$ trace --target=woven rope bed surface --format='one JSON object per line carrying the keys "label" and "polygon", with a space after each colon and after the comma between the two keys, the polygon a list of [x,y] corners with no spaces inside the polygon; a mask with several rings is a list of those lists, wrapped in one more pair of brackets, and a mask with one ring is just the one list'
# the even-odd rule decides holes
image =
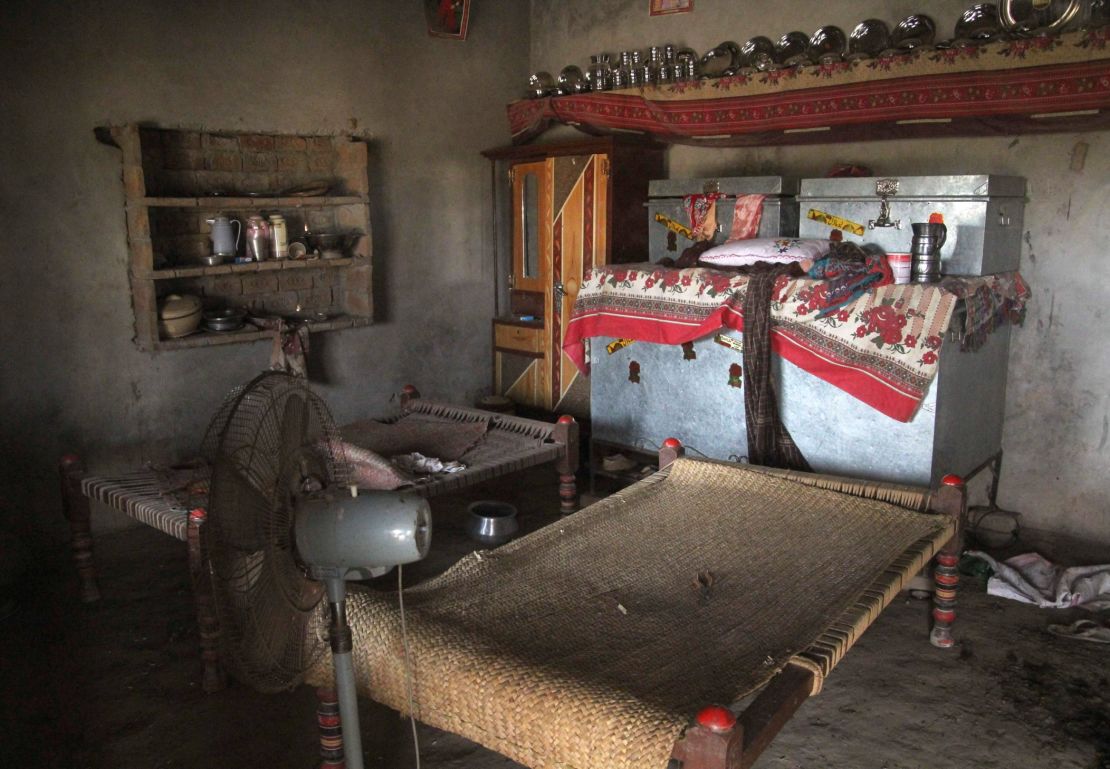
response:
{"label": "woven rope bed surface", "polygon": [[194,496],[192,506],[186,501],[187,497],[181,490],[191,482],[199,483],[206,488],[207,472],[199,470],[163,471],[145,469],[113,476],[87,476],[81,480],[81,491],[85,495],[182,541],[187,539],[188,512],[192,507],[205,504],[206,497],[202,495]]}
{"label": "woven rope bed surface", "polygon": [[[405,592],[416,716],[427,723],[463,735],[535,769],[664,769],[674,740],[696,710],[708,703],[731,702],[758,688],[794,656],[830,644],[847,649],[842,637],[875,605],[868,592],[890,581],[891,564],[917,560],[950,535],[949,520],[732,465],[683,459],[657,475],[498,550],[470,555],[444,574]],[[349,603],[360,692],[407,713],[406,669],[395,595],[355,589]],[[308,677],[315,684],[331,681],[326,658]],[[840,657],[833,653],[811,659],[814,667],[832,666]],[[713,574],[707,597],[696,586],[699,572]]]}

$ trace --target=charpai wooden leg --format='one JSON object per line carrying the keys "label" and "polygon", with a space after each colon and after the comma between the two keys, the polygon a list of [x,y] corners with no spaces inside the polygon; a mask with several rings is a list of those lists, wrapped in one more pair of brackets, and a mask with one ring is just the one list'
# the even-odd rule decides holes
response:
{"label": "charpai wooden leg", "polygon": [[934,498],[933,507],[936,512],[952,516],[956,522],[956,533],[936,556],[934,570],[933,624],[930,634],[930,643],[939,648],[951,648],[955,643],[952,633],[959,580],[958,564],[962,546],[962,534],[967,502],[966,488],[960,476],[948,475],[942,479],[941,487]]}
{"label": "charpai wooden leg", "polygon": [[63,511],[70,527],[72,538],[71,546],[80,582],[80,592],[81,600],[86,603],[97,602],[100,598],[100,592],[96,583],[96,572],[92,549],[91,520],[91,512],[89,500],[81,491],[80,482],[85,470],[83,463],[77,455],[69,454],[61,458],[59,469],[60,470]]}
{"label": "charpai wooden leg", "polygon": [[345,769],[345,761],[342,732],[342,728],[337,695],[334,689],[322,687],[316,690],[318,702],[317,719],[320,743],[320,769]]}
{"label": "charpai wooden leg", "polygon": [[202,690],[209,693],[221,690],[226,686],[226,675],[220,664],[219,653],[219,625],[201,540],[201,529],[206,520],[206,511],[198,507],[189,513],[187,532],[187,544],[190,576],[195,598],[203,668],[202,679]]}
{"label": "charpai wooden leg", "polygon": [[420,394],[416,387],[410,384],[408,384],[403,386],[400,396],[400,404],[402,411],[408,411],[412,401],[421,398]]}
{"label": "charpai wooden leg", "polygon": [[684,448],[680,440],[674,437],[670,437],[664,440],[658,452],[658,466],[660,470],[664,469],[674,462],[678,458],[684,456]]}
{"label": "charpai wooden leg", "polygon": [[939,648],[949,648],[955,644],[951,632],[951,626],[955,619],[955,608],[959,578],[958,571],[958,555],[943,552],[937,555],[934,569],[933,624],[930,635],[931,644]]}
{"label": "charpai wooden leg", "polygon": [[575,512],[578,508],[578,494],[576,482],[576,475],[579,465],[579,425],[573,417],[568,415],[563,415],[558,418],[554,431],[554,439],[565,446],[565,453],[556,461],[556,467],[559,477],[560,512],[564,515]]}
{"label": "charpai wooden leg", "polygon": [[725,707],[711,706],[702,709],[674,745],[668,769],[748,769],[755,762],[797,710],[814,691],[814,673],[808,669],[794,664],[788,664],[764,688],[738,717]]}

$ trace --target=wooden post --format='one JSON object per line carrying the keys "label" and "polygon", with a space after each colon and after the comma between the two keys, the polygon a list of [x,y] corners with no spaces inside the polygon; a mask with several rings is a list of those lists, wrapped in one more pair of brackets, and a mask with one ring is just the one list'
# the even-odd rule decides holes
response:
{"label": "wooden post", "polygon": [[553,435],[554,439],[565,447],[564,454],[555,462],[559,478],[560,513],[566,515],[575,512],[578,508],[578,495],[575,476],[579,466],[579,425],[571,415],[563,415],[558,418]]}
{"label": "wooden post", "polygon": [[663,441],[658,453],[658,463],[660,471],[674,462],[678,458],[684,456],[684,448],[681,442],[677,438],[669,437]]}
{"label": "wooden post", "polygon": [[801,705],[807,700],[813,690],[813,672],[799,665],[788,664],[772,679],[738,717],[726,708],[715,706],[704,708],[674,745],[668,769],[749,769]]}
{"label": "wooden post", "polygon": [[675,743],[668,769],[739,769],[743,739],[743,728],[739,725],[736,717],[729,709],[719,706],[708,706],[699,712],[692,723]]}
{"label": "wooden post", "polygon": [[222,690],[226,685],[226,676],[219,662],[219,623],[216,615],[213,596],[201,539],[201,529],[206,520],[206,510],[198,508],[189,512],[187,530],[187,545],[190,576],[194,594],[199,632],[203,668],[202,677],[202,690],[208,694]]}
{"label": "wooden post", "polygon": [[80,582],[80,598],[85,603],[97,602],[101,597],[96,581],[96,572],[92,549],[91,520],[91,510],[88,498],[82,493],[80,485],[81,479],[85,472],[84,464],[79,457],[73,454],[62,456],[59,467],[61,479],[61,489],[64,514],[69,524],[72,536],[71,546]]}
{"label": "wooden post", "polygon": [[345,757],[344,752],[341,720],[336,692],[333,688],[322,687],[315,690],[318,701],[317,718],[320,746],[320,769],[345,769]]}
{"label": "wooden post", "polygon": [[955,609],[959,580],[958,563],[963,544],[963,532],[967,507],[967,492],[963,479],[955,475],[945,475],[932,501],[932,508],[936,513],[949,516],[955,521],[955,533],[937,554],[934,569],[933,625],[930,635],[930,643],[939,648],[950,648],[955,644],[950,630],[956,615]]}
{"label": "wooden post", "polygon": [[421,396],[416,387],[410,384],[406,384],[402,389],[400,396],[400,403],[402,411],[408,411],[412,401],[420,398]]}

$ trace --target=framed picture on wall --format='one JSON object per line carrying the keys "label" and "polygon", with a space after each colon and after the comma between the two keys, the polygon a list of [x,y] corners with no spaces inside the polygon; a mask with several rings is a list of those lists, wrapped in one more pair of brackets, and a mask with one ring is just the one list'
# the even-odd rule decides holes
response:
{"label": "framed picture on wall", "polygon": [[688,12],[693,10],[694,0],[649,0],[649,10],[651,16],[656,16]]}
{"label": "framed picture on wall", "polygon": [[429,34],[436,37],[462,40],[466,40],[471,0],[424,0],[424,5]]}

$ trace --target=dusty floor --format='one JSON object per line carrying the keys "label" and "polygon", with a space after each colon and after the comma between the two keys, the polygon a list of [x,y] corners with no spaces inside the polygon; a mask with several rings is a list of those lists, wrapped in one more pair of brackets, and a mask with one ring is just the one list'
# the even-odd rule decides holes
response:
{"label": "dusty floor", "polygon": [[[75,602],[75,576],[63,552],[44,558],[16,615],[0,623],[0,766],[99,769],[163,769],[217,766],[307,769],[316,765],[315,699],[306,687],[284,695],[260,696],[238,685],[216,695],[203,695],[198,686],[197,639],[183,544],[143,526],[99,536],[95,547],[104,599],[90,608]],[[1110,768],[1110,646],[1057,639],[1044,629],[1071,616],[1001,601],[969,587],[961,595],[957,650],[942,652],[927,644],[928,604],[904,597],[889,608],[835,672],[820,695],[806,703],[756,765],[763,769],[905,769],[931,767]],[[555,485],[549,472],[537,471],[434,503],[437,530],[431,559],[406,573],[409,581],[440,571],[471,548],[461,530],[466,502],[490,496],[517,502],[527,529],[554,520]],[[409,725],[393,712],[362,701],[363,733],[369,767],[394,769],[414,766]],[[427,769],[504,769],[519,765],[455,736],[421,728],[422,760]]]}

